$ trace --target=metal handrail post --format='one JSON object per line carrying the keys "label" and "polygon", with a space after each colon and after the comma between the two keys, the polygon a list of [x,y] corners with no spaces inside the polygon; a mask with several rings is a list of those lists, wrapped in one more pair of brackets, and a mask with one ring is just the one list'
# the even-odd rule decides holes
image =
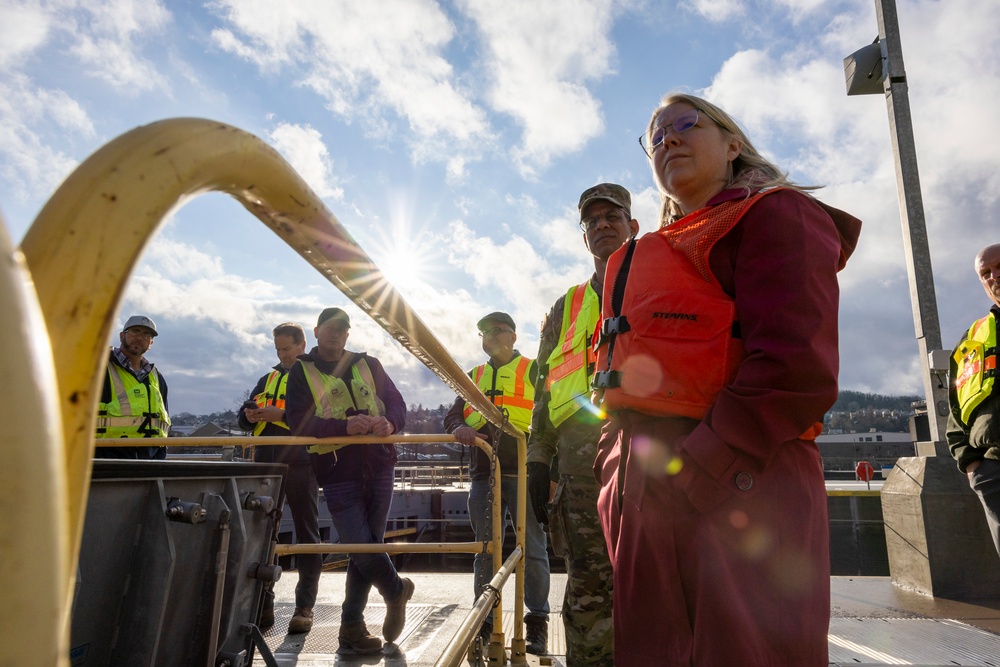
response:
{"label": "metal handrail post", "polygon": [[[511,664],[527,664],[526,647],[524,635],[524,585],[526,562],[523,556],[517,565],[515,578],[514,627],[514,636],[511,642]],[[526,508],[526,437],[520,430],[516,435],[517,447],[518,475],[516,518],[516,542],[518,547],[526,554],[525,536]]]}

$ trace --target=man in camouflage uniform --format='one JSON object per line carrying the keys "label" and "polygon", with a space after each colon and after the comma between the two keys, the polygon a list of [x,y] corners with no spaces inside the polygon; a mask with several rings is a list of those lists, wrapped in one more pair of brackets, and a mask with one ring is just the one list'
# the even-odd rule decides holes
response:
{"label": "man in camouflage uniform", "polygon": [[[589,401],[594,359],[590,342],[599,322],[600,302],[608,258],[638,231],[638,222],[631,218],[629,192],[620,185],[604,183],[588,189],[580,196],[579,206],[584,243],[594,258],[595,273],[587,282],[573,287],[556,301],[543,324],[537,360],[539,369],[527,456],[529,491],[538,520],[548,524],[555,553],[563,556],[568,576],[562,610],[567,649],[567,667],[600,667],[613,666],[612,569],[597,512],[599,487],[592,469],[603,419]],[[545,509],[550,493],[550,467],[557,456],[559,479],[549,514]]]}

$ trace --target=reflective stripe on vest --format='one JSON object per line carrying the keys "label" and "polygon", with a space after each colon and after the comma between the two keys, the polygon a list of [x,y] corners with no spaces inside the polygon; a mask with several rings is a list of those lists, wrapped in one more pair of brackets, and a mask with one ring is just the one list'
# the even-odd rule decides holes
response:
{"label": "reflective stripe on vest", "polygon": [[569,289],[565,297],[559,344],[554,348],[547,361],[549,369],[545,387],[550,395],[548,404],[550,421],[557,427],[586,404],[590,403],[590,381],[596,359],[590,342],[600,320],[600,300],[589,281]]}
{"label": "reflective stripe on vest", "polygon": [[954,383],[962,422],[968,425],[973,412],[983,401],[991,395],[995,381],[997,348],[996,321],[994,315],[991,313],[973,324],[967,332],[966,339],[958,345],[952,357],[957,367]]}
{"label": "reflective stripe on vest", "polygon": [[108,363],[108,372],[112,388],[111,402],[99,404],[95,438],[140,438],[167,437],[170,424],[170,420],[163,406],[162,396],[158,384],[158,375],[154,368],[147,377],[148,383],[139,381],[127,370],[114,363]]}
{"label": "reflective stripe on vest", "polygon": [[[347,410],[354,408],[359,412],[367,410],[367,414],[374,416],[381,416],[385,414],[385,407],[383,402],[377,395],[371,371],[366,361],[362,358],[351,366],[352,377],[350,390],[341,378],[320,371],[313,362],[300,359],[315,406],[314,415],[326,419],[347,419]],[[347,445],[314,445],[307,447],[310,453],[323,454],[335,451]]]}
{"label": "reflective stripe on vest", "polygon": [[[476,367],[470,375],[480,390],[496,407],[507,410],[509,422],[526,433],[530,427],[532,410],[534,403],[534,387],[528,377],[528,372],[532,361],[523,356],[518,356],[496,370],[496,378],[494,382],[494,369],[489,363]],[[481,428],[487,421],[471,404],[466,402],[463,413],[466,424],[475,429]]]}
{"label": "reflective stripe on vest", "polygon": [[[284,410],[288,373],[283,370],[272,370],[269,374],[263,391],[253,399],[260,408],[271,406]],[[269,423],[289,431],[287,424],[283,421],[270,422],[260,421],[255,424],[252,436],[258,436]]]}

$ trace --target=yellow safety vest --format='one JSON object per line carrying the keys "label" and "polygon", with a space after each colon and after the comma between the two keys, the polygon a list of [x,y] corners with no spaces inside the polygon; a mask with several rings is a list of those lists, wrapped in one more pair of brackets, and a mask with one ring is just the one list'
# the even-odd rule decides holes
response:
{"label": "yellow safety vest", "polygon": [[565,296],[562,322],[558,345],[554,348],[547,361],[549,370],[546,380],[546,387],[550,395],[548,404],[550,421],[557,427],[581,408],[584,402],[590,402],[591,379],[596,358],[590,341],[599,324],[601,307],[599,298],[589,281],[570,288]]}
{"label": "yellow safety vest", "polygon": [[991,395],[995,383],[997,348],[997,326],[995,316],[991,313],[973,324],[967,332],[966,339],[959,344],[953,354],[953,359],[957,366],[954,382],[962,421],[967,425],[974,410],[987,398]]}
{"label": "yellow safety vest", "polygon": [[158,383],[158,374],[154,368],[147,377],[149,383],[141,382],[127,370],[115,363],[108,362],[108,372],[112,388],[111,402],[107,403],[100,403],[98,407],[97,427],[95,436],[100,439],[115,438],[156,438],[167,437],[169,430],[170,420],[164,407],[162,397]]}
{"label": "yellow safety vest", "polygon": [[[263,391],[253,398],[258,407],[274,406],[285,410],[285,399],[288,373],[283,370],[272,370],[268,377]],[[284,421],[270,422],[261,421],[256,423],[253,432],[253,436],[258,436],[269,423],[287,430],[290,429]]]}
{"label": "yellow safety vest", "polygon": [[[300,359],[313,399],[315,408],[314,415],[326,419],[347,419],[347,410],[352,408],[359,411],[366,410],[370,416],[381,416],[385,414],[384,402],[377,396],[372,374],[366,360],[362,358],[351,367],[352,377],[350,390],[341,378],[320,371],[313,362]],[[310,453],[321,454],[333,452],[347,445],[312,445],[307,448]]]}
{"label": "yellow safety vest", "polygon": [[[470,376],[484,395],[497,407],[507,410],[510,423],[525,432],[529,431],[534,400],[534,386],[528,376],[532,360],[519,355],[496,370],[495,381],[493,367],[489,363],[478,366],[470,372]],[[466,403],[463,412],[466,424],[477,430],[487,422],[486,418],[473,408],[471,404]]]}

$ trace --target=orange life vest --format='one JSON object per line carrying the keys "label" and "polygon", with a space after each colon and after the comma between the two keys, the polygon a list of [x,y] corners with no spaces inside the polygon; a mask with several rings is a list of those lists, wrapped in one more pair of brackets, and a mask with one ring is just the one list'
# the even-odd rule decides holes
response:
{"label": "orange life vest", "polygon": [[[608,262],[602,305],[604,332],[597,350],[597,375],[604,378],[603,410],[631,409],[648,414],[680,416],[703,419],[720,391],[732,381],[745,353],[738,332],[734,300],[726,294],[710,270],[708,256],[717,240],[732,229],[754,203],[776,189],[695,211],[677,222],[637,239],[627,276],[618,276],[628,246],[616,252]],[[624,332],[613,311],[613,292],[616,282],[626,280],[620,312],[627,322]],[[618,329],[609,362],[608,331]]]}

